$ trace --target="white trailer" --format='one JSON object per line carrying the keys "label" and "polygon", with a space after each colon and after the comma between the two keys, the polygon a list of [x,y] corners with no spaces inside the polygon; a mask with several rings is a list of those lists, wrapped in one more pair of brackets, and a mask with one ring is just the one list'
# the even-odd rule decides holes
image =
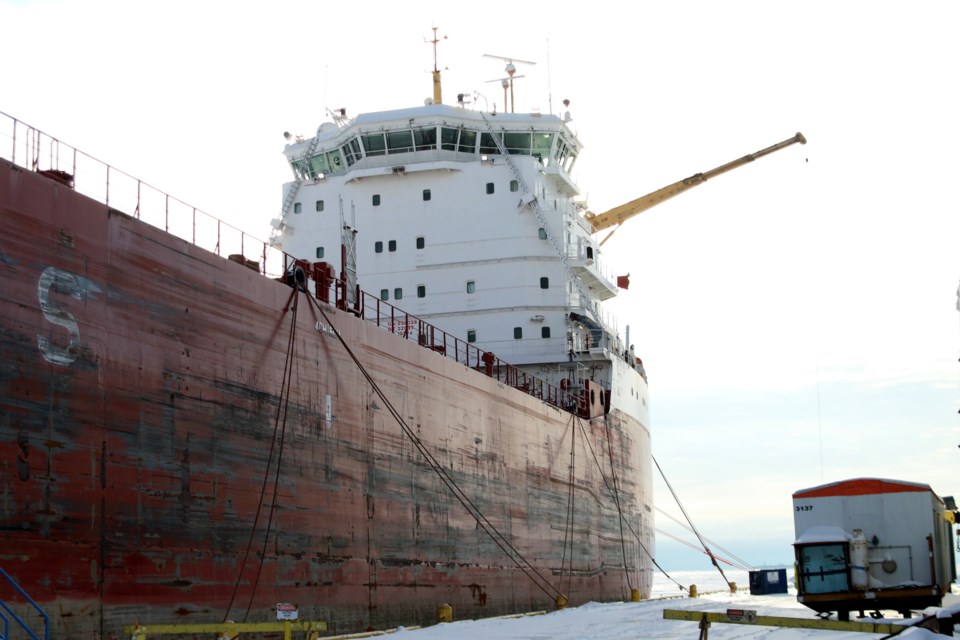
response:
{"label": "white trailer", "polygon": [[850,611],[893,609],[909,617],[911,610],[940,605],[942,597],[956,577],[951,525],[957,519],[953,500],[948,497],[949,506],[925,484],[873,478],[857,478],[800,490],[793,494],[798,601],[821,613],[837,611],[840,620],[848,620]]}

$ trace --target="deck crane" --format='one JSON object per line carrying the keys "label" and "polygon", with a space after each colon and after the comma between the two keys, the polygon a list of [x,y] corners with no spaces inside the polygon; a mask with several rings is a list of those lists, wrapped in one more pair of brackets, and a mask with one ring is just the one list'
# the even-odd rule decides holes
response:
{"label": "deck crane", "polygon": [[613,227],[599,244],[603,245],[623,222],[675,196],[712,178],[796,143],[806,144],[806,138],[799,132],[793,137],[703,173],[698,173],[636,199],[599,214],[588,211],[584,214],[585,218],[591,225],[594,233]]}

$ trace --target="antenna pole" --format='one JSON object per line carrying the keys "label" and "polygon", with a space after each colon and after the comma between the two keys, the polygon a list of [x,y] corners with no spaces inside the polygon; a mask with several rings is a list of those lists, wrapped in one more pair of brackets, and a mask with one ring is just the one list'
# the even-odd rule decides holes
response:
{"label": "antenna pole", "polygon": [[550,52],[550,42],[548,36],[547,41],[547,69],[548,91],[548,105],[549,113],[553,115],[552,104],[552,82],[551,75]]}
{"label": "antenna pole", "polygon": [[432,74],[433,80],[433,98],[434,104],[441,104],[442,102],[441,77],[437,62],[437,46],[440,41],[437,36],[438,27],[432,27],[433,33],[433,40],[428,41],[432,43],[433,47],[434,66]]}

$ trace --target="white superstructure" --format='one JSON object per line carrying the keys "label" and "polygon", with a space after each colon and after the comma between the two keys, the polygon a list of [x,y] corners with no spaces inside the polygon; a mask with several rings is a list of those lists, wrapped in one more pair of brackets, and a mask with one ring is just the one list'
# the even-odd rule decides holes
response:
{"label": "white superstructure", "polygon": [[284,149],[296,179],[285,186],[283,215],[275,221],[274,244],[299,259],[328,262],[341,271],[341,245],[348,248],[347,268],[361,288],[559,387],[594,380],[609,392],[609,405],[647,424],[647,387],[642,367],[628,340],[629,330],[622,334],[600,304],[618,293],[615,279],[604,269],[597,242],[582,214],[586,205],[573,199],[580,193],[570,174],[582,145],[563,120],[555,115],[488,113],[435,103],[421,107],[365,114],[350,120],[340,115],[319,128],[315,137],[294,142]]}

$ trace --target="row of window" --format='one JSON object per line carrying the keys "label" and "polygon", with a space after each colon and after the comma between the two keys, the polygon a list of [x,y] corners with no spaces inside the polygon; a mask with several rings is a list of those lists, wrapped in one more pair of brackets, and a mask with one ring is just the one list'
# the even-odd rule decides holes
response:
{"label": "row of window", "polygon": [[[492,182],[487,182],[485,188],[486,194],[495,194],[495,184]],[[431,189],[423,189],[422,196],[423,201],[430,201],[432,198]],[[325,208],[323,199],[315,201],[315,210],[318,212],[323,212]],[[373,206],[380,206],[381,202],[381,198],[380,194],[373,194],[371,201]],[[517,180],[510,180],[510,192],[516,192],[519,190],[519,184]],[[294,205],[294,213],[298,214],[302,213],[302,202],[296,202]]]}
{"label": "row of window", "polygon": [[[476,285],[475,281],[466,281],[466,294],[474,294],[476,291]],[[417,298],[426,298],[426,285],[418,285],[417,290]],[[382,288],[380,294],[380,299],[386,301],[390,299],[390,290],[387,288]],[[549,289],[549,277],[540,277],[540,289]],[[403,296],[403,289],[399,287],[394,289],[393,296],[395,300],[401,300]],[[317,256],[322,258],[322,255]]]}
{"label": "row of window", "polygon": [[[467,331],[467,342],[472,343],[476,342],[477,338],[477,331],[472,329]],[[523,327],[513,327],[513,338],[519,340],[523,338]],[[547,339],[551,337],[550,326],[543,326],[541,329],[541,338]]]}
{"label": "row of window", "polygon": [[[366,157],[434,150],[438,147],[437,126],[373,132],[353,137],[338,148],[320,152],[308,159],[299,158],[290,162],[299,180],[312,179],[325,174],[339,172]],[[567,140],[553,132],[507,131],[495,134],[462,128],[440,127],[440,150],[486,155],[499,154],[501,145],[508,155],[528,155],[538,158],[543,164],[559,166],[569,171],[576,157],[575,148]]]}
{"label": "row of window", "polygon": [[[396,240],[389,240],[386,245],[389,252],[396,252],[398,244]],[[416,249],[421,250],[425,248],[425,238],[419,235],[416,239]],[[325,252],[324,247],[318,246],[316,249],[316,260],[323,260]],[[384,249],[384,245],[383,241],[376,241],[374,244],[375,253],[382,253]],[[538,233],[539,239],[546,240],[547,236],[544,228],[540,227]],[[592,257],[592,249],[588,247],[588,257]]]}

